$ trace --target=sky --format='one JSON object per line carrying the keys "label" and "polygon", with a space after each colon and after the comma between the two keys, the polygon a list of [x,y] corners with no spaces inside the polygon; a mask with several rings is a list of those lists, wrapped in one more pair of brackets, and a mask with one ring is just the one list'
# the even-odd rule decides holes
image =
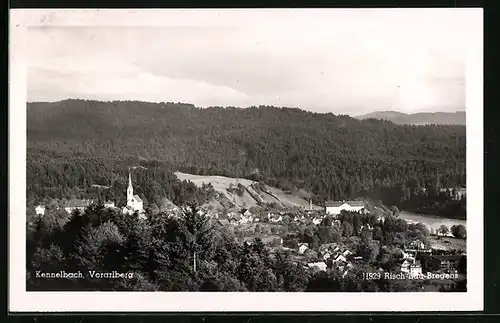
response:
{"label": "sky", "polygon": [[321,113],[329,112],[355,115],[382,110],[392,110],[409,113],[428,111],[465,111],[465,76],[468,47],[475,36],[470,26],[482,22],[481,16],[460,9],[350,10],[312,10],[258,10],[230,11],[202,10],[119,12],[114,11],[86,12],[59,12],[48,15],[50,19],[28,28],[27,77],[27,101],[56,101],[71,98],[103,100],[136,100],[158,102],[186,102],[200,107],[270,105],[295,107]]}

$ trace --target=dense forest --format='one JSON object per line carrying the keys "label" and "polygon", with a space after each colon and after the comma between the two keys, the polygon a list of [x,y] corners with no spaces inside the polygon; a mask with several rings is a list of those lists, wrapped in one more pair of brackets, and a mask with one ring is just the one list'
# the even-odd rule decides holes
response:
{"label": "dense forest", "polygon": [[55,200],[60,200],[76,198],[87,199],[94,199],[98,201],[113,201],[118,205],[126,205],[126,191],[128,184],[128,175],[129,169],[133,174],[134,192],[143,199],[145,206],[155,208],[159,210],[166,200],[178,205],[194,202],[202,204],[217,196],[211,185],[204,185],[200,188],[191,182],[181,181],[171,172],[171,166],[153,162],[143,161],[139,162],[135,159],[121,159],[108,160],[104,158],[77,156],[62,157],[49,153],[41,152],[35,153],[31,151],[28,158],[27,169],[28,180],[27,187],[27,205],[33,205],[40,203],[48,206]]}
{"label": "dense forest", "polygon": [[[273,250],[256,237],[251,243],[238,243],[233,228],[221,226],[218,222],[199,213],[196,205],[186,206],[178,217],[162,212],[153,216],[149,213],[144,221],[137,216],[124,215],[112,209],[105,209],[101,204],[88,207],[83,213],[76,211],[70,217],[51,212],[42,217],[35,217],[32,226],[27,227],[27,290],[96,290],[135,291],[242,291],[329,292],[422,291],[424,285],[436,284],[440,291],[466,291],[466,280],[432,282],[423,280],[362,279],[365,272],[376,272],[379,267],[389,272],[399,272],[399,264],[403,256],[402,248],[404,244],[416,238],[427,242],[429,233],[424,225],[408,225],[404,220],[389,216],[381,223],[371,216],[347,213],[342,214],[341,224],[334,226],[326,222],[319,225],[301,225],[291,222],[279,228],[299,236],[298,240],[309,241],[312,248],[317,249],[320,243],[338,242],[342,239],[362,259],[348,273],[329,261],[329,271],[321,271],[305,268],[305,263],[296,261],[284,250]],[[45,278],[39,275],[46,273],[82,273],[82,278],[66,279]],[[113,279],[91,277],[96,273],[112,273],[113,270],[125,276]],[[373,232],[367,229],[354,230],[362,225],[371,223],[374,227]],[[465,261],[460,268],[460,273],[465,273]]]}
{"label": "dense forest", "polygon": [[[464,202],[438,196],[439,187],[465,187],[465,158],[466,136],[464,126],[439,125],[414,126],[400,125],[375,119],[357,120],[346,115],[318,114],[297,109],[263,106],[243,109],[215,107],[203,109],[180,103],[106,102],[79,100],[67,100],[54,103],[28,103],[27,110],[28,133],[28,197],[32,200],[48,197],[84,196],[101,194],[103,198],[124,197],[127,167],[141,165],[147,169],[137,169],[139,193],[148,201],[163,195],[175,201],[180,191],[196,191],[186,183],[179,183],[172,174],[172,170],[194,173],[249,178],[289,191],[304,188],[312,193],[317,204],[327,199],[351,199],[368,196],[379,199],[390,205],[404,206],[413,211],[423,210],[419,204],[411,201],[422,201],[426,203],[425,211],[465,219]],[[112,188],[101,190],[94,185]]]}

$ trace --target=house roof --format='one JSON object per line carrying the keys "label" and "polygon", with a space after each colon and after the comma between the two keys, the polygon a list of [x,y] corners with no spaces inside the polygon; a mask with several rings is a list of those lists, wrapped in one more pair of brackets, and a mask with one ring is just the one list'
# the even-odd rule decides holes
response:
{"label": "house roof", "polygon": [[329,201],[325,202],[325,204],[326,207],[339,207],[343,205],[343,204],[347,204],[353,207],[364,207],[364,202],[362,201]]}
{"label": "house roof", "polygon": [[218,219],[218,222],[222,225],[228,225],[229,223],[230,222],[226,219]]}
{"label": "house roof", "polygon": [[311,268],[316,268],[321,269],[323,270],[327,268],[327,267],[326,263],[322,262],[315,262],[313,263],[308,263],[308,267]]}
{"label": "house roof", "polygon": [[94,201],[92,200],[86,200],[72,199],[74,200],[70,200],[66,201],[65,206],[66,208],[70,207],[71,208],[83,207],[87,207],[91,205]]}
{"label": "house roof", "polygon": [[142,202],[142,199],[137,195],[133,195],[133,198],[137,200],[138,202]]}

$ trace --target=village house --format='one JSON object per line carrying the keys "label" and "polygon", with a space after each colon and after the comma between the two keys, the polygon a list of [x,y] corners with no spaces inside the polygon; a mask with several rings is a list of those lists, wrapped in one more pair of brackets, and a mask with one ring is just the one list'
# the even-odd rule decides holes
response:
{"label": "village house", "polygon": [[239,215],[239,218],[238,223],[241,224],[251,223],[253,222],[253,218],[251,213],[246,209],[243,209]]}
{"label": "village house", "polygon": [[228,226],[230,224],[229,220],[225,219],[217,219],[217,223],[221,225],[222,226]]}
{"label": "village house", "polygon": [[41,205],[39,205],[35,207],[35,214],[40,216],[44,216],[45,212],[45,206]]}
{"label": "village house", "polygon": [[238,213],[234,212],[230,212],[226,214],[226,217],[229,222],[229,223],[234,225],[239,224],[241,219],[241,215]]}
{"label": "village house", "polygon": [[326,263],[324,262],[315,262],[313,263],[308,263],[308,267],[314,269],[322,271],[326,271],[327,267]]}
{"label": "village house", "polygon": [[314,225],[318,225],[322,222],[322,218],[318,217],[316,217],[312,219],[312,221]]}
{"label": "village house", "polygon": [[107,201],[104,203],[104,207],[107,208],[115,208],[115,203],[112,201]]}
{"label": "village house", "polygon": [[263,243],[267,245],[277,247],[282,245],[283,244],[283,240],[281,237],[277,236],[270,236],[262,238]]}
{"label": "village house", "polygon": [[459,188],[456,190],[456,194],[455,199],[459,200],[460,199],[466,197],[466,188]]}
{"label": "village house", "polygon": [[416,249],[425,249],[425,245],[422,241],[418,240],[415,240],[410,243],[410,247]]}
{"label": "village house", "polygon": [[466,196],[466,188],[441,188],[439,191],[442,193],[447,193],[451,198],[455,200],[459,200],[462,198]]}
{"label": "village house", "polygon": [[353,266],[349,263],[344,261],[338,261],[340,262],[336,262],[336,267],[342,272],[344,272],[345,270],[349,270],[347,269]]}
{"label": "village house", "polygon": [[351,251],[346,249],[342,254],[344,257],[348,257],[353,254]]}
{"label": "village house", "polygon": [[331,224],[331,226],[340,226],[341,224],[341,220],[339,219],[334,219]]}
{"label": "village house", "polygon": [[246,217],[251,217],[252,215],[252,213],[247,209],[242,209],[241,214]]}
{"label": "village house", "polygon": [[76,210],[78,210],[82,212],[88,207],[94,203],[94,201],[93,200],[85,199],[84,200],[78,199],[73,199],[65,202],[65,204],[64,208],[67,213],[71,213]]}
{"label": "village house", "polygon": [[432,251],[429,247],[429,249],[425,247],[425,244],[419,240],[414,240],[409,244],[404,246],[405,253],[406,252],[407,252],[411,254],[414,254],[418,252],[425,253],[431,253]]}
{"label": "village house", "polygon": [[271,213],[270,212],[271,216],[268,215],[269,222],[274,223],[282,222],[283,219],[281,215],[275,215]]}
{"label": "village house", "polygon": [[365,206],[363,201],[329,201],[325,203],[325,211],[327,214],[338,215],[342,210],[349,211],[353,211],[358,212],[363,210]]}
{"label": "village house", "polygon": [[412,260],[415,258],[415,254],[412,252],[403,251],[402,253],[403,257],[403,259],[407,259]]}
{"label": "village house", "polygon": [[436,255],[435,258],[436,258],[440,261],[441,265],[441,270],[447,272],[457,271],[460,263],[460,260],[466,256],[460,255]]}
{"label": "village house", "polygon": [[247,237],[245,238],[244,238],[243,242],[243,246],[248,247],[252,246],[253,242],[253,238]]}
{"label": "village house", "polygon": [[160,211],[170,213],[177,213],[181,211],[181,209],[170,200],[168,198],[164,197],[162,197],[159,206],[158,204]]}
{"label": "village house", "polygon": [[325,262],[326,261],[331,257],[331,253],[329,252],[325,252],[324,254],[323,252],[322,258]]}
{"label": "village house", "polygon": [[292,219],[295,221],[301,221],[305,220],[305,218],[304,214],[299,215],[301,216],[297,215]]}
{"label": "village house", "polygon": [[339,255],[336,255],[333,261],[336,262],[347,262],[347,260],[345,256],[341,254],[337,254]]}
{"label": "village house", "polygon": [[300,244],[299,245],[298,250],[300,254],[304,254],[304,253],[309,247],[308,248],[308,243],[302,243]]}
{"label": "village house", "polygon": [[401,265],[401,272],[406,273],[410,275],[418,275],[422,274],[422,268],[420,262],[416,261],[412,261],[408,259],[405,259]]}

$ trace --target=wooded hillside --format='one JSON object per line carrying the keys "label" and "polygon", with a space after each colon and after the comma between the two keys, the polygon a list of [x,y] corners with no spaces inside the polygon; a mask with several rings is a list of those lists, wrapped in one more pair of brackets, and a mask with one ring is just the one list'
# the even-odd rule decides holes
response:
{"label": "wooded hillside", "polygon": [[[28,184],[40,183],[40,176],[49,176],[45,170],[62,161],[66,163],[72,158],[91,158],[105,164],[118,161],[125,163],[143,162],[167,164],[170,169],[196,174],[251,178],[288,191],[303,188],[313,193],[315,201],[327,199],[349,199],[368,194],[391,200],[394,204],[419,192],[422,186],[433,192],[439,187],[465,187],[465,161],[466,135],[464,126],[436,125],[417,126],[401,125],[375,119],[359,120],[344,115],[318,114],[298,109],[270,107],[232,108],[215,107],[203,109],[187,104],[130,102],[103,102],[79,100],[66,100],[54,103],[28,103]],[[90,179],[100,185],[111,185],[112,179],[104,175],[99,179]],[[54,174],[52,184],[56,185],[63,177]],[[81,185],[84,178],[80,178],[71,185]]]}

